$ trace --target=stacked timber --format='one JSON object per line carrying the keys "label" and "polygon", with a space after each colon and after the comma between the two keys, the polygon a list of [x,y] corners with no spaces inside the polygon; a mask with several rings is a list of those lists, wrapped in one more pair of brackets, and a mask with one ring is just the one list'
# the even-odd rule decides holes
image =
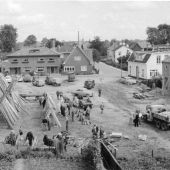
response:
{"label": "stacked timber", "polygon": [[15,82],[14,81],[9,84],[8,84],[6,80],[2,74],[0,74],[0,112],[6,120],[8,124],[8,125],[12,130],[13,128],[13,127],[19,118],[18,111],[19,113],[20,109],[25,110],[24,107],[25,107],[24,102],[17,93],[12,91],[12,89],[14,85]]}
{"label": "stacked timber", "polygon": [[57,117],[57,115],[58,111],[54,102],[52,98],[49,94],[46,94],[46,98],[45,96],[46,100],[46,103],[44,109],[45,113],[45,117],[48,118],[52,117],[53,119],[54,125],[56,125],[60,127],[61,127],[61,124]]}

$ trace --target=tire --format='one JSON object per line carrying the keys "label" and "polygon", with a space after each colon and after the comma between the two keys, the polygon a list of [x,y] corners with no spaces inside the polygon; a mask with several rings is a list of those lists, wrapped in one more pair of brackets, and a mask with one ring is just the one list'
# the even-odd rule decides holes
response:
{"label": "tire", "polygon": [[161,125],[161,130],[166,131],[168,128],[167,124],[164,122],[162,122]]}
{"label": "tire", "polygon": [[161,122],[159,121],[154,122],[156,123],[156,126],[159,130],[161,127]]}

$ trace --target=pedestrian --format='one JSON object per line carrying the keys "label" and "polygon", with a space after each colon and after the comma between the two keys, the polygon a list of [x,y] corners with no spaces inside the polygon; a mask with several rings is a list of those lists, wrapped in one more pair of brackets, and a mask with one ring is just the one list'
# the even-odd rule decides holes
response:
{"label": "pedestrian", "polygon": [[66,116],[66,130],[68,133],[69,128],[68,125],[69,127],[68,122],[69,124],[68,116]]}
{"label": "pedestrian", "polygon": [[71,112],[72,122],[74,122],[75,111],[71,109]]}
{"label": "pedestrian", "polygon": [[58,101],[60,98],[60,92],[58,91],[56,93]]}
{"label": "pedestrian", "polygon": [[20,128],[19,133],[18,137],[17,135],[16,146],[18,150],[18,146],[24,145],[24,139],[23,132]]}
{"label": "pedestrian", "polygon": [[86,121],[87,119],[87,124],[90,124],[90,107],[88,105],[85,112]]}
{"label": "pedestrian", "polygon": [[32,132],[31,131],[27,133],[26,138],[25,140],[28,141],[29,146],[32,147],[33,145],[34,137]]}
{"label": "pedestrian", "polygon": [[101,105],[100,104],[101,114],[103,114],[104,106],[103,101]]}
{"label": "pedestrian", "polygon": [[104,138],[104,131],[101,125],[100,128],[99,134],[100,138]]}
{"label": "pedestrian", "polygon": [[137,113],[134,120],[134,124],[136,128],[137,127],[139,126],[139,115]]}
{"label": "pedestrian", "polygon": [[98,96],[101,97],[101,93],[102,91],[100,87],[98,90]]}

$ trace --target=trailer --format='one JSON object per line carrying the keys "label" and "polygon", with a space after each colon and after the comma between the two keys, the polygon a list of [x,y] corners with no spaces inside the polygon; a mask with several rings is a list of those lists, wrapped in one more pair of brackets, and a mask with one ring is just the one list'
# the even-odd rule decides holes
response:
{"label": "trailer", "polygon": [[145,121],[154,123],[157,128],[165,131],[166,129],[167,131],[170,127],[170,111],[166,111],[166,109],[164,105],[147,105],[146,108],[146,112],[147,113],[143,114],[143,118]]}

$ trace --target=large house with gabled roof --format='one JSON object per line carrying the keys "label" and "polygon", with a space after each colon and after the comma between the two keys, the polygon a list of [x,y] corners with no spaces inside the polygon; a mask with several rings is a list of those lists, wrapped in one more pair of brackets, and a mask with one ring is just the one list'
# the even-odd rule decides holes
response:
{"label": "large house with gabled roof", "polygon": [[155,52],[151,51],[153,52],[135,52],[131,54],[128,60],[128,75],[134,77],[144,79],[151,79],[154,77],[162,76],[162,61],[163,61],[165,57],[170,57],[170,51],[164,51],[160,52],[160,51]]}
{"label": "large house with gabled roof", "polygon": [[50,73],[48,74],[55,73],[59,73],[59,72],[61,65],[60,53],[58,53],[48,48],[43,47],[39,47],[37,48],[23,48],[12,53],[8,55],[7,56],[7,61],[9,62],[5,62],[5,69],[4,71],[8,72],[11,74],[22,74],[26,72],[29,72],[34,71],[40,73]]}
{"label": "large house with gabled roof", "polygon": [[85,49],[85,50],[81,48],[81,47],[77,45],[78,46],[75,46],[70,54],[66,59],[63,64],[64,66],[64,73],[74,72],[76,74],[91,74],[92,72],[93,66],[93,62],[92,49]]}

